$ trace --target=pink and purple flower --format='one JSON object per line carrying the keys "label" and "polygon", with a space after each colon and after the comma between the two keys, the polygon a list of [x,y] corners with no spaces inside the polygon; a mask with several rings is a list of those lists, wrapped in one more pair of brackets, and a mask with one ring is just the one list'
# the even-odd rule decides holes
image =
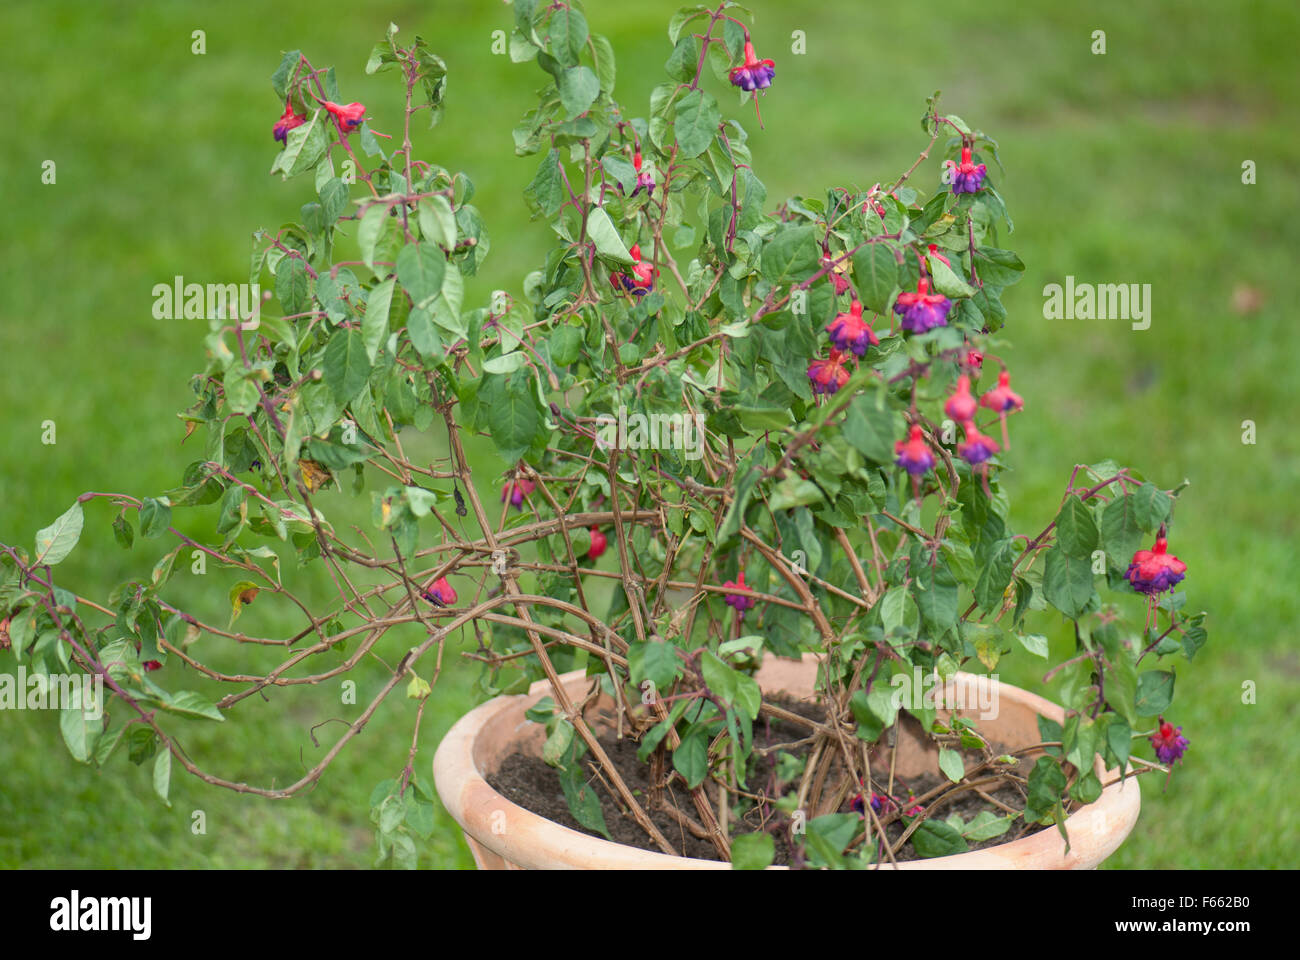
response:
{"label": "pink and purple flower", "polygon": [[930,330],[947,324],[947,317],[952,305],[948,298],[940,294],[929,293],[929,279],[923,275],[918,281],[917,290],[900,293],[897,298],[893,310],[902,318],[900,324],[905,329],[915,333],[924,333]]}
{"label": "pink and purple flower", "polygon": [[364,120],[365,116],[365,108],[363,104],[356,102],[343,106],[327,101],[322,101],[322,105],[334,118],[341,132],[346,135],[358,129]]}
{"label": "pink and purple flower", "polygon": [[1007,413],[1022,410],[1024,405],[1022,398],[1009,387],[1009,372],[1004,368],[999,374],[998,385],[984,394],[980,399],[980,405],[998,413],[1002,428],[1003,440],[1003,447],[1009,450],[1009,444],[1006,421]]}
{"label": "pink and purple flower", "polygon": [[637,150],[634,154],[633,163],[634,169],[637,175],[636,184],[631,194],[632,197],[644,189],[648,195],[653,195],[656,184],[652,170],[643,168],[643,160],[641,152]]}
{"label": "pink and purple flower", "polygon": [[957,449],[960,456],[973,466],[985,463],[999,452],[999,447],[993,439],[979,432],[973,421],[967,421],[963,423],[966,438],[964,443],[960,443]]}
{"label": "pink and purple flower", "polygon": [[958,378],[955,390],[945,403],[944,410],[946,416],[957,422],[973,421],[977,411],[977,401],[970,391],[970,379],[968,375],[962,373]]}
{"label": "pink and purple flower", "polygon": [[836,393],[849,379],[850,375],[845,365],[846,356],[837,349],[832,349],[829,358],[819,358],[810,363],[807,372],[814,392],[827,395]]}
{"label": "pink and purple flower", "polygon": [[910,429],[908,441],[895,441],[896,463],[914,477],[921,476],[933,468],[935,461],[934,454],[924,438],[923,430],[919,424],[913,424]]}
{"label": "pink and purple flower", "polygon": [[1166,528],[1162,523],[1152,550],[1138,550],[1134,555],[1125,575],[1135,591],[1153,598],[1160,593],[1174,588],[1185,576],[1187,565],[1174,555],[1167,552]]}
{"label": "pink and purple flower", "polygon": [[732,84],[746,91],[754,91],[768,88],[772,83],[775,71],[774,62],[769,59],[758,61],[752,42],[747,38],[744,44],[744,60],[743,64],[730,70],[729,76]]}
{"label": "pink and purple flower", "polygon": [[535,484],[532,480],[520,477],[507,484],[503,490],[501,500],[504,504],[507,500],[517,509],[521,509],[526,496],[534,490]]}
{"label": "pink and purple flower", "polygon": [[1160,716],[1158,731],[1149,738],[1158,758],[1162,763],[1171,764],[1181,760],[1189,745],[1189,741],[1181,735],[1182,727],[1175,727]]}
{"label": "pink and purple flower", "polygon": [[972,162],[972,152],[969,145],[963,145],[960,164],[951,160],[945,161],[945,166],[950,172],[952,190],[953,194],[970,193],[976,193],[981,189],[986,175],[986,165],[981,163],[977,165]]}
{"label": "pink and purple flower", "polygon": [[863,306],[858,300],[853,300],[849,312],[838,314],[826,328],[830,335],[832,344],[841,351],[850,351],[859,357],[864,356],[869,347],[878,345],[879,341],[870,326],[863,318]]}
{"label": "pink and purple flower", "polygon": [[439,607],[445,607],[454,604],[457,599],[457,594],[445,577],[441,577],[423,591],[422,596],[433,605]]}
{"label": "pink and purple flower", "polygon": [[[748,609],[753,607],[756,603],[756,598],[749,596],[728,593],[723,601],[734,608],[741,616]],[[741,590],[751,589],[744,583],[744,576],[743,571],[738,574],[736,581],[724,581],[723,588],[733,588]]]}
{"label": "pink and purple flower", "polygon": [[629,251],[634,261],[630,273],[616,273],[612,275],[611,280],[616,290],[626,291],[638,297],[643,296],[650,291],[653,287],[656,272],[650,263],[642,261],[639,244],[634,244]]}
{"label": "pink and purple flower", "polygon": [[287,100],[284,114],[278,119],[273,128],[274,139],[282,143],[287,142],[287,135],[289,131],[305,123],[308,118],[304,115],[299,115],[294,112],[291,102]]}

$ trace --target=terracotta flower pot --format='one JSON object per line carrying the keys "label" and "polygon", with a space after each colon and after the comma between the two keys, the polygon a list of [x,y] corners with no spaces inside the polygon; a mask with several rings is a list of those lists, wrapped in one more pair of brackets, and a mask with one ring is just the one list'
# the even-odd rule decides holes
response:
{"label": "terracotta flower pot", "polygon": [[[551,692],[545,680],[534,683],[527,694],[496,697],[461,717],[441,742],[432,764],[437,789],[444,805],[462,828],[478,866],[487,869],[730,869],[726,862],[672,856],[615,843],[559,825],[510,802],[484,780],[509,755],[520,750],[540,755],[544,737],[544,728],[525,719],[525,711]],[[1096,769],[1105,787],[1099,799],[1077,811],[1064,821],[1071,841],[1068,854],[1057,829],[1049,828],[1008,843],[952,856],[901,862],[899,869],[1093,869],[1118,848],[1135,824],[1141,805],[1137,780],[1119,781],[1116,770],[1106,771],[1099,757]],[[946,685],[944,703],[964,703],[962,714],[978,721],[980,732],[1014,750],[1040,742],[1036,718],[1039,714],[1062,723],[1063,708],[1021,688],[961,672]],[[807,654],[802,662],[769,657],[756,676],[764,692],[780,692],[811,700],[817,659]],[[905,733],[899,737],[897,774],[905,778],[927,770],[937,770],[937,750],[927,739]],[[575,698],[591,684],[580,670],[561,676],[567,691]],[[982,690],[985,704],[995,685],[997,707],[986,714],[973,706]]]}

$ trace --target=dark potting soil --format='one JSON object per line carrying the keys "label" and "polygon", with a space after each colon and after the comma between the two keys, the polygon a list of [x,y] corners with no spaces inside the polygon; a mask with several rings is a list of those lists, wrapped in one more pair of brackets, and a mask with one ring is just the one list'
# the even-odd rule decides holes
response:
{"label": "dark potting soil", "polygon": [[[510,801],[547,819],[588,835],[601,835],[585,828],[571,814],[556,771],[537,756],[519,752],[508,755],[486,779],[491,786]],[[613,731],[605,731],[597,737],[621,776],[659,830],[683,856],[711,860],[721,859],[709,839],[695,835],[682,821],[661,809],[649,809],[647,801],[651,791],[651,766],[637,759],[638,742],[627,735],[620,739]],[[587,778],[599,798],[610,837],[614,842],[656,852],[661,851],[601,779],[593,774]],[[966,823],[984,810],[1001,817],[1007,812],[970,789],[945,802],[930,817],[941,822],[956,812]],[[754,726],[754,747],[797,741],[809,733],[808,729],[785,721],[760,719]],[[747,778],[752,792],[797,790],[799,783],[776,783],[777,752],[759,758],[756,771]],[[938,771],[895,782],[894,796],[907,807],[908,787],[917,798],[946,781]],[[698,816],[690,794],[679,777],[673,777],[663,791],[664,799],[697,823]],[[823,711],[814,704],[778,696],[765,699],[801,716],[823,720]],[[796,851],[786,830],[774,831],[775,863],[784,865],[796,862]],[[987,794],[1016,811],[1024,808],[1023,796],[1009,783]],[[1023,822],[1013,821],[1008,833],[983,841],[966,841],[972,851],[1008,842],[1022,835]],[[755,831],[761,826],[757,809],[749,810],[739,824],[731,822],[731,835]],[[884,828],[891,843],[896,843],[908,826],[897,819]],[[827,792],[842,779],[839,760],[831,764],[826,780]],[[910,839],[895,856],[899,861],[919,859]],[[979,750],[963,751],[968,768],[984,758]],[[782,751],[803,759],[812,746],[805,745]],[[836,812],[850,813],[854,791],[850,791]],[[716,810],[717,786],[711,783],[706,785]],[[1017,774],[1027,776],[1031,764],[1022,759]],[[991,743],[994,756],[1006,752],[1003,744]],[[590,773],[592,757],[588,753],[582,760]],[[885,784],[876,783],[877,792],[884,793]],[[1032,826],[1026,833],[1037,832],[1042,827]]]}

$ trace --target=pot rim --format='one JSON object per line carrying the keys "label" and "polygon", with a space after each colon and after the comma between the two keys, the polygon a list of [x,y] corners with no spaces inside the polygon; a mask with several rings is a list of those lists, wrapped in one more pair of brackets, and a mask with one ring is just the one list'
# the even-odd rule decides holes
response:
{"label": "pot rim", "polygon": [[[599,838],[561,825],[510,801],[490,785],[475,761],[474,750],[479,733],[503,711],[552,694],[548,680],[534,681],[527,694],[499,695],[468,712],[453,725],[438,747],[432,762],[436,789],[444,806],[463,830],[480,867],[486,858],[503,861],[501,865],[537,869],[731,869],[728,862],[669,855]],[[1047,828],[1013,841],[959,854],[880,865],[882,869],[1006,869],[1027,868],[1092,869],[1117,849],[1135,825],[1140,808],[1140,787],[1133,776],[1120,780],[1116,769],[1107,770],[1099,756],[1094,766],[1104,786],[1101,797],[1071,814],[1063,823],[1072,842],[1068,854],[1057,829]],[[1059,723],[1064,721],[1064,708],[1040,696],[988,676],[957,672],[949,683],[996,685],[999,697],[1017,702]],[[587,679],[584,669],[559,675],[564,685]],[[817,654],[804,654],[803,664],[816,664]],[[504,830],[493,830],[504,822]]]}

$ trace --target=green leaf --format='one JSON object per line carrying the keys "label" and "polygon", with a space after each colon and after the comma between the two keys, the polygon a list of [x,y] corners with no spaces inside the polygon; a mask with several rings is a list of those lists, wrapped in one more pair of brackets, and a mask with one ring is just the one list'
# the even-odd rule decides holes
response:
{"label": "green leaf", "polygon": [[455,248],[458,234],[454,211],[446,197],[438,194],[421,200],[418,207],[418,220],[422,236],[426,241],[430,241],[449,251]]}
{"label": "green leaf", "polygon": [[102,716],[85,710],[82,705],[72,706],[65,705],[60,714],[60,725],[62,736],[73,758],[81,763],[89,763],[103,727]]}
{"label": "green leaf", "polygon": [[631,264],[633,260],[617,229],[603,208],[594,205],[589,211],[587,222],[587,234],[594,243],[599,254],[623,264]]}
{"label": "green leaf", "polygon": [[884,313],[898,286],[898,264],[893,251],[887,243],[873,242],[856,251],[852,256],[853,265],[854,285],[863,305],[877,313]]}
{"label": "green leaf", "polygon": [[809,223],[781,229],[763,248],[761,266],[763,277],[774,285],[786,286],[803,280],[816,271],[820,255],[814,226]]}
{"label": "green leaf", "polygon": [[130,523],[125,516],[125,509],[114,519],[113,524],[114,536],[119,545],[124,549],[129,549],[133,546],[134,538],[134,530]]}
{"label": "green leaf", "polygon": [[1162,523],[1167,521],[1172,505],[1172,499],[1152,483],[1146,482],[1132,494],[1135,520],[1142,529],[1149,532],[1154,530]]}
{"label": "green leaf", "polygon": [[958,751],[942,747],[939,750],[938,762],[940,769],[949,780],[954,783],[960,782],[966,773],[961,755]]}
{"label": "green leaf", "polygon": [[844,438],[870,460],[879,464],[891,464],[894,458],[893,446],[896,429],[896,415],[890,407],[879,409],[873,401],[864,395],[858,395],[851,403],[846,413],[843,428]]}
{"label": "green leaf", "polygon": [[915,544],[911,554],[911,569],[913,594],[923,622],[935,637],[941,635],[956,623],[958,588],[957,582],[941,553],[930,560],[927,550],[920,544]]}
{"label": "green leaf", "polygon": [[674,126],[679,158],[690,159],[698,156],[706,150],[717,132],[721,119],[721,114],[715,99],[701,88],[685,94],[677,103]]}
{"label": "green leaf", "polygon": [[600,82],[600,89],[608,95],[612,95],[615,88],[616,72],[615,55],[611,44],[607,37],[600,34],[591,34],[590,38],[594,51],[595,70]]}
{"label": "green leaf", "polygon": [[295,176],[315,167],[325,152],[328,145],[324,123],[321,119],[323,111],[317,110],[306,122],[288,132],[284,149],[278,154],[270,172],[281,172],[285,179]]}
{"label": "green leaf", "polygon": [[594,72],[586,66],[577,66],[566,69],[557,80],[561,101],[566,111],[568,119],[573,119],[587,112],[600,94],[600,81]]}
{"label": "green leaf", "polygon": [[563,6],[555,10],[547,26],[547,36],[550,55],[567,67],[577,63],[587,43],[589,32],[587,21],[581,12],[571,7]]}
{"label": "green leaf", "polygon": [[170,712],[185,716],[215,720],[224,723],[225,717],[212,701],[198,693],[190,691],[179,691],[170,695],[164,700],[158,701],[160,707]]}
{"label": "green leaf", "polygon": [[707,728],[702,724],[692,726],[687,735],[683,737],[673,753],[673,767],[686,781],[688,789],[693,789],[703,782],[708,770],[707,752],[709,740]]}
{"label": "green leaf", "polygon": [[55,565],[67,557],[76,546],[84,525],[84,515],[81,503],[77,501],[48,527],[38,530],[35,543],[36,549],[33,565]]}
{"label": "green leaf", "polygon": [[1010,537],[998,541],[990,550],[988,557],[980,571],[974,590],[974,596],[984,611],[991,612],[1000,606],[1007,587],[1010,582],[1015,559],[1014,542]]}
{"label": "green leaf", "polygon": [[676,653],[676,647],[671,643],[655,641],[631,644],[628,653],[629,674],[633,682],[639,689],[644,681],[649,680],[661,694],[670,687],[681,671],[681,663]]}
{"label": "green leaf", "polygon": [[912,844],[918,855],[923,858],[941,857],[965,852],[970,850],[966,840],[953,826],[941,821],[927,820],[918,826],[911,839]]}
{"label": "green leaf", "polygon": [[1047,554],[1043,578],[1043,589],[1045,598],[1067,617],[1077,620],[1089,607],[1095,594],[1090,558],[1072,556],[1058,546],[1050,549]]}
{"label": "green leaf", "polygon": [[[525,197],[533,202],[543,216],[550,217],[559,209],[564,199],[564,188],[559,161],[559,151],[553,148],[543,158],[533,179],[525,189]],[[614,158],[606,157],[605,164],[608,169],[608,162]]]}
{"label": "green leaf", "polygon": [[446,260],[441,250],[432,242],[404,246],[396,261],[397,278],[410,296],[415,307],[425,307],[432,299],[440,294],[446,269]]}
{"label": "green leaf", "polygon": [[1140,545],[1142,530],[1137,518],[1136,506],[1132,494],[1113,498],[1103,510],[1100,530],[1103,546],[1110,565],[1117,570],[1124,570]]}
{"label": "green leaf", "polygon": [[1138,676],[1135,706],[1137,714],[1141,716],[1157,715],[1167,709],[1173,698],[1175,679],[1174,673],[1167,671],[1145,671]]}
{"label": "green leaf", "polygon": [[956,299],[970,297],[976,293],[976,289],[971,286],[955,273],[951,268],[936,257],[932,257],[927,260],[935,289],[949,298]]}
{"label": "green leaf", "polygon": [[1049,654],[1048,642],[1046,636],[1035,634],[1017,634],[1017,638],[1021,644],[1029,653],[1046,659]]}
{"label": "green leaf", "polygon": [[774,839],[767,833],[759,832],[740,835],[732,839],[731,854],[732,868],[736,870],[762,870],[773,862],[775,855]]}
{"label": "green leaf", "polygon": [[1041,756],[1028,777],[1026,807],[1023,814],[1025,821],[1029,823],[1046,823],[1051,821],[1053,810],[1059,802],[1066,785],[1066,778],[1057,761],[1047,756]]}
{"label": "green leaf", "polygon": [[538,405],[530,370],[525,367],[507,374],[484,374],[479,391],[480,415],[486,418],[488,429],[501,457],[507,462],[512,463],[520,459],[532,446],[544,424]]}
{"label": "green leaf", "polygon": [[169,791],[171,775],[172,757],[170,750],[164,749],[158,755],[154,765],[152,781],[155,792],[167,807],[170,808]]}
{"label": "green leaf", "polygon": [[372,364],[376,358],[380,347],[387,338],[389,330],[389,316],[395,281],[390,277],[371,290],[366,301],[366,309],[362,321],[362,337],[367,357]]}
{"label": "green leaf", "polygon": [[1011,816],[998,816],[987,810],[981,810],[961,830],[962,835],[970,842],[979,842],[991,839],[1004,834],[1009,830],[1015,817]]}
{"label": "green leaf", "polygon": [[1066,499],[1056,519],[1056,535],[1058,548],[1073,558],[1091,561],[1091,554],[1098,548],[1099,534],[1091,512],[1077,495],[1071,494]]}
{"label": "green leaf", "polygon": [[389,215],[388,205],[381,203],[375,203],[368,207],[362,216],[357,229],[357,240],[365,265],[373,270],[376,246],[386,227]]}
{"label": "green leaf", "polygon": [[339,404],[347,404],[366,386],[371,370],[371,365],[361,332],[354,329],[339,329],[331,337],[325,349],[322,367],[324,381]]}
{"label": "green leaf", "polygon": [[164,535],[170,526],[171,520],[171,504],[164,499],[144,498],[139,511],[140,534],[144,539],[155,539]]}
{"label": "green leaf", "polygon": [[582,339],[582,333],[580,329],[569,324],[565,323],[556,328],[549,341],[551,361],[557,366],[567,366],[577,361],[581,355]]}

